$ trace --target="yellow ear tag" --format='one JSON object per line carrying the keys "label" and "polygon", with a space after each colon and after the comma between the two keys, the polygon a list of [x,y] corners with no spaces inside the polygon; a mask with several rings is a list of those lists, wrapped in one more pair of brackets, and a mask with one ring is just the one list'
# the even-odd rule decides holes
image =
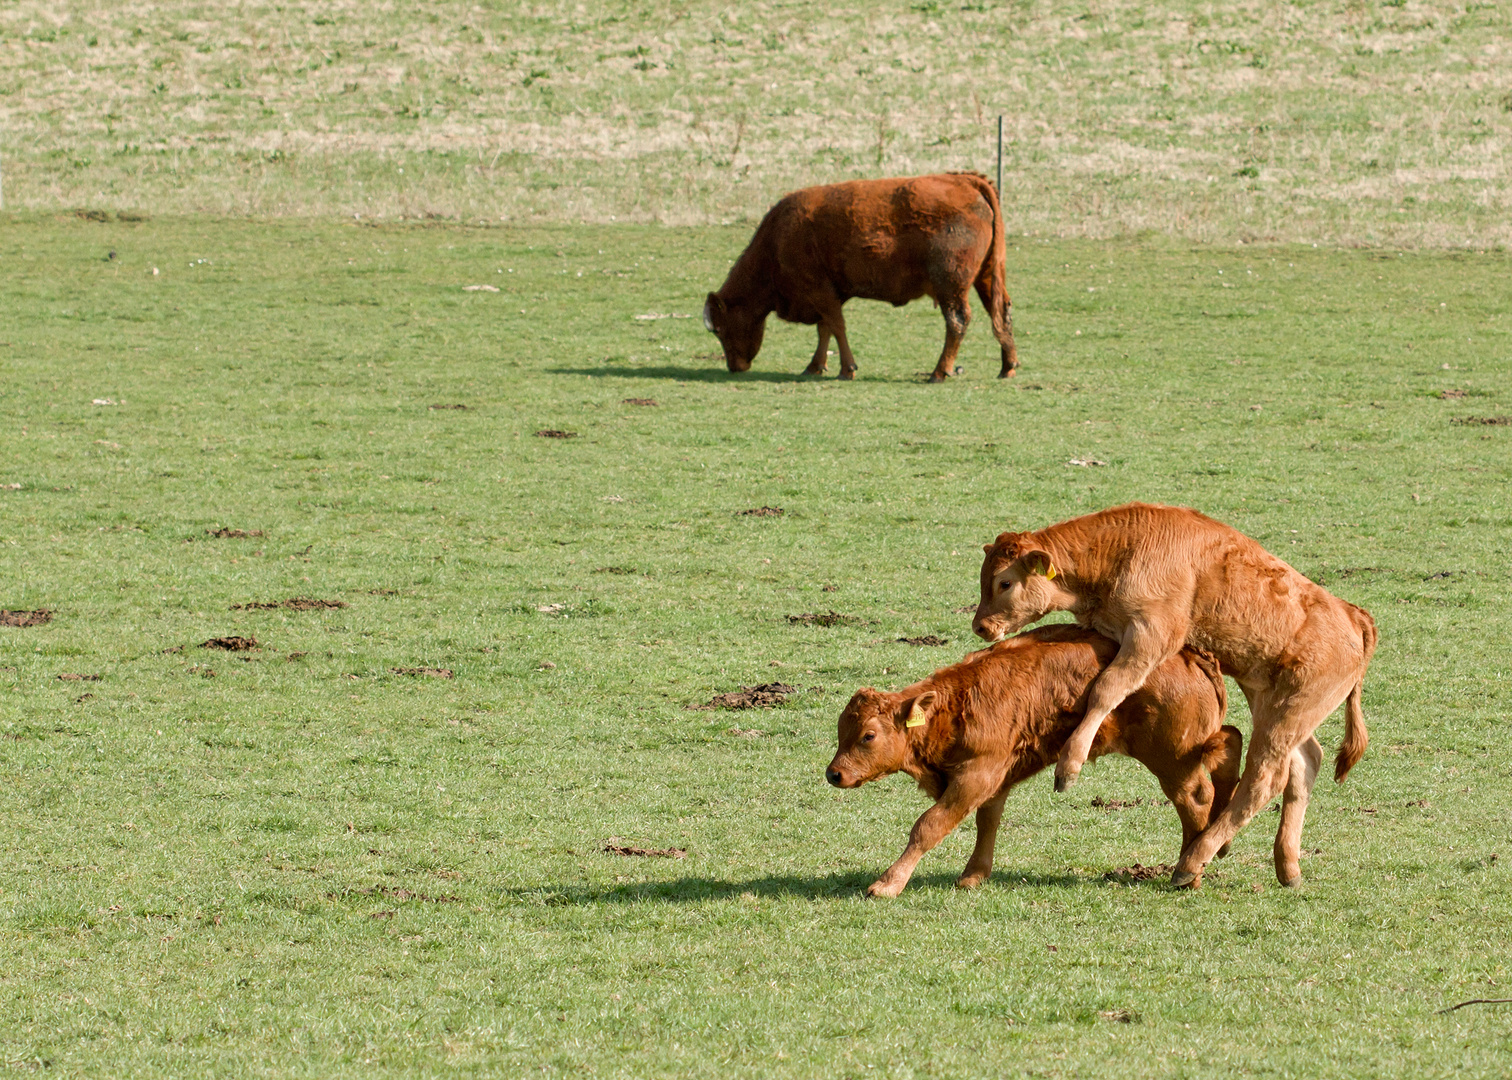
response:
{"label": "yellow ear tag", "polygon": [[1047,580],[1052,580],[1056,577],[1058,572],[1052,563],[1050,564],[1045,573]]}
{"label": "yellow ear tag", "polygon": [[916,701],[912,705],[910,713],[905,723],[905,728],[912,728],[926,725],[927,721],[927,717]]}

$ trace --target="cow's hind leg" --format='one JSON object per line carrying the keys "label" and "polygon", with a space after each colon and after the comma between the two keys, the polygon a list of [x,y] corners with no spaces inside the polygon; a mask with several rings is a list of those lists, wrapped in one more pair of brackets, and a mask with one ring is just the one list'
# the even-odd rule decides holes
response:
{"label": "cow's hind leg", "polygon": [[818,340],[817,347],[812,359],[802,374],[818,376],[824,373],[827,369],[828,348],[831,337],[831,333],[822,320],[817,326]]}
{"label": "cow's hind leg", "polygon": [[991,319],[993,333],[1001,348],[1001,367],[999,378],[1010,378],[1019,365],[1013,334],[1011,315],[1011,302],[1006,293],[999,289],[989,272],[978,278],[975,284],[978,295]]}
{"label": "cow's hind leg", "polygon": [[965,292],[958,295],[943,294],[939,296],[940,307],[944,317],[946,332],[944,348],[929,381],[935,383],[942,382],[958,372],[956,361],[962,341],[970,322],[970,311]]}
{"label": "cow's hind leg", "polygon": [[1292,887],[1300,884],[1300,841],[1309,799],[1322,759],[1322,749],[1315,737],[1309,737],[1291,754],[1289,774],[1284,791],[1280,825],[1275,839],[1273,852],[1275,868],[1278,880],[1283,886]]}
{"label": "cow's hind leg", "polygon": [[979,807],[976,813],[977,834],[974,849],[966,867],[956,883],[958,888],[967,889],[975,888],[987,880],[992,874],[995,844],[1008,791],[1006,788]]}

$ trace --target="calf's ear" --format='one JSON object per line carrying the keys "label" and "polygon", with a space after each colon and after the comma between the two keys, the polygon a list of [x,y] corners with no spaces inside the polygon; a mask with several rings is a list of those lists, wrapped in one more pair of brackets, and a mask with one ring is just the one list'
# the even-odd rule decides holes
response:
{"label": "calf's ear", "polygon": [[706,328],[709,332],[717,333],[719,325],[724,321],[725,311],[725,305],[716,293],[710,292],[707,296],[703,311],[703,321]]}
{"label": "calf's ear", "polygon": [[1025,578],[1036,573],[1042,575],[1049,579],[1054,579],[1060,572],[1053,562],[1049,554],[1042,550],[1032,550],[1020,556],[1015,564]]}
{"label": "calf's ear", "polygon": [[927,691],[911,701],[905,716],[904,724],[906,728],[920,727],[927,725],[937,702],[937,694],[933,691]]}

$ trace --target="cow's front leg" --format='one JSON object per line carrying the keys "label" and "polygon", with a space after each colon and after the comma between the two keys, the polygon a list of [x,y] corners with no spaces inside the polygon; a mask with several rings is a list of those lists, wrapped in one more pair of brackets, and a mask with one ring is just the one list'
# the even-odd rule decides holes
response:
{"label": "cow's front leg", "polygon": [[954,830],[967,815],[988,800],[996,791],[1002,780],[1001,770],[989,771],[982,767],[972,769],[968,767],[951,780],[937,802],[920,817],[911,831],[907,846],[899,859],[866,891],[869,897],[895,897],[903,890],[921,858]]}
{"label": "cow's front leg", "polygon": [[812,359],[803,374],[816,376],[824,373],[827,369],[827,363],[828,349],[831,333],[822,320],[817,326],[818,340],[817,347]]}
{"label": "cow's front leg", "polygon": [[839,351],[841,366],[838,378],[845,380],[854,379],[857,368],[857,364],[848,342],[841,301],[836,298],[825,303],[821,308],[819,325],[821,334],[827,331],[833,334]]}

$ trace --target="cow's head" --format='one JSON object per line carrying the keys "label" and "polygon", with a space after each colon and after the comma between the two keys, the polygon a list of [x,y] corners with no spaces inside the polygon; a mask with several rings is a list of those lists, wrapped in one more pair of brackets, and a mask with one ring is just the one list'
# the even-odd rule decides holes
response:
{"label": "cow's head", "polygon": [[868,687],[856,691],[838,721],[838,751],[824,773],[828,782],[836,787],[852,788],[903,769],[908,754],[910,726],[926,725],[937,703],[937,695],[933,690],[912,697],[894,693],[885,693]]}
{"label": "cow's head", "polygon": [[743,304],[725,301],[717,293],[709,292],[703,312],[704,327],[717,336],[721,344],[729,372],[743,372],[749,370],[762,345],[766,316]]}
{"label": "cow's head", "polygon": [[973,621],[973,631],[987,641],[997,641],[1039,620],[1051,611],[1069,609],[1078,598],[1066,588],[1062,570],[1047,552],[1035,546],[1032,535],[1022,533],[1002,533],[994,543],[983,546],[985,555],[980,578],[980,602]]}

